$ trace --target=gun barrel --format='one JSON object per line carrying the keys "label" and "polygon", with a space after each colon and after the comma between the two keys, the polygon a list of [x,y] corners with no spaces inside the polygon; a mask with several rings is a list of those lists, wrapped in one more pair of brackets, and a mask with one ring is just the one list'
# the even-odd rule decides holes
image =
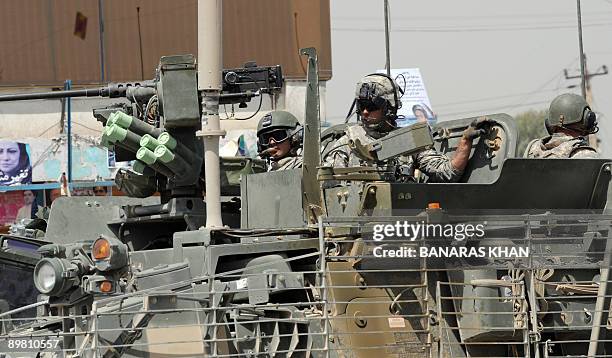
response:
{"label": "gun barrel", "polygon": [[151,80],[139,82],[111,83],[102,87],[74,90],[61,90],[57,91],[33,93],[11,94],[0,96],[0,102],[5,101],[34,100],[37,99],[48,99],[74,97],[103,97],[118,98],[127,96],[146,100],[155,94],[155,82]]}
{"label": "gun barrel", "polygon": [[48,92],[29,93],[15,94],[4,95],[0,96],[0,101],[15,101],[24,100],[47,99],[61,98],[72,97],[107,97],[109,92],[107,87],[103,87],[99,88],[95,88],[75,90],[54,91]]}

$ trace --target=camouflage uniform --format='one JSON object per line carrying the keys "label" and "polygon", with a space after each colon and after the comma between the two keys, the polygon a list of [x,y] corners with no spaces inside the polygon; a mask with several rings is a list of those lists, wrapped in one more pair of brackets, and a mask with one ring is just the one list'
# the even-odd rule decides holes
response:
{"label": "camouflage uniform", "polygon": [[336,167],[369,166],[374,166],[387,171],[395,171],[397,181],[406,181],[406,179],[414,179],[414,173],[415,169],[419,169],[428,176],[430,182],[453,182],[458,180],[464,172],[454,169],[451,164],[451,160],[446,155],[439,153],[433,149],[426,150],[415,155],[408,156],[404,156],[382,163],[377,163],[369,159],[360,157],[355,151],[351,150],[349,142],[358,138],[363,146],[369,144],[377,139],[373,135],[378,134],[375,132],[367,131],[360,125],[354,125],[347,128],[345,135],[340,138],[331,146],[331,150],[327,153],[324,159],[326,165]]}
{"label": "camouflage uniform", "polygon": [[[294,115],[285,111],[275,110],[262,117],[258,124],[257,133],[257,138],[258,150],[260,157],[268,159],[268,171],[274,171],[301,168],[303,160],[302,156],[301,139],[300,131],[301,125]],[[266,134],[279,131],[285,135],[284,139],[272,139],[277,143],[289,141],[291,148],[289,152],[283,157],[275,160],[264,154],[264,153],[270,146],[266,138]]]}
{"label": "camouflage uniform", "polygon": [[588,141],[583,137],[574,137],[561,133],[555,133],[552,135],[541,139],[537,139],[529,143],[525,152],[525,156],[529,158],[573,158],[594,159],[599,158],[599,155],[595,149],[589,146]]}
{"label": "camouflage uniform", "polygon": [[301,168],[303,160],[301,147],[295,156],[286,157],[281,159],[277,161],[270,161],[270,164],[268,166],[268,171],[278,171],[292,169]]}
{"label": "camouflage uniform", "polygon": [[592,111],[586,100],[577,94],[567,93],[558,96],[551,102],[548,112],[548,118],[545,119],[545,125],[550,136],[534,140],[528,144],[523,157],[536,158],[598,158],[599,156],[596,150],[589,146],[588,142],[584,136],[573,136],[563,133],[569,131],[573,133],[584,135],[597,132],[597,122],[595,112]]}

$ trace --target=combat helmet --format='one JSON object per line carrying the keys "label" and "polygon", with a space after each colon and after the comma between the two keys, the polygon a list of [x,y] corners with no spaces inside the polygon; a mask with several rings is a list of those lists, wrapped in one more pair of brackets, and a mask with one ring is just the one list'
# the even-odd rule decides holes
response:
{"label": "combat helmet", "polygon": [[394,129],[398,109],[402,107],[400,99],[401,95],[399,87],[392,78],[384,74],[378,73],[374,73],[365,76],[362,80],[357,83],[356,87],[354,104],[357,104],[357,113],[359,114],[364,107],[368,109],[382,109],[385,117],[384,121],[370,129],[380,130],[390,126]]}
{"label": "combat helmet", "polygon": [[257,126],[257,140],[258,152],[260,153],[267,149],[268,150],[270,138],[273,138],[275,142],[279,143],[290,139],[292,148],[300,147],[302,143],[302,127],[297,118],[289,112],[280,110],[276,110],[268,113],[262,117]]}
{"label": "combat helmet", "polygon": [[576,94],[567,93],[558,96],[551,102],[548,113],[548,117],[545,122],[547,131],[551,134],[554,132],[555,127],[566,127],[574,124],[573,129],[577,127],[585,132],[585,134],[597,132],[597,127],[596,116],[584,98]]}

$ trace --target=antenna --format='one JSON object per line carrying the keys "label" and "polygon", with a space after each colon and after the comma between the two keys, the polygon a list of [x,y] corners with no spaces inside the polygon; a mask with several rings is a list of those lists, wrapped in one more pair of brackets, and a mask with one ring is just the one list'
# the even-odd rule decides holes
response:
{"label": "antenna", "polygon": [[384,0],[384,10],[385,30],[385,34],[386,56],[386,70],[387,76],[391,77],[390,76],[390,51],[389,30],[389,11],[388,0]]}
{"label": "antenna", "polygon": [[581,74],[581,91],[582,95],[585,100],[587,96],[586,89],[586,84],[585,61],[585,57],[583,47],[582,33],[581,14],[581,5],[580,0],[577,0],[577,11],[578,25],[579,47],[580,58]]}

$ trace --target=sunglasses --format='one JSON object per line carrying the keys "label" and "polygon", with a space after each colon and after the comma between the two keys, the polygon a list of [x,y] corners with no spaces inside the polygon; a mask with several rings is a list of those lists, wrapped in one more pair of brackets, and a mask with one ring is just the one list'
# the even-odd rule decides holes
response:
{"label": "sunglasses", "polygon": [[381,109],[381,106],[373,101],[368,99],[359,99],[357,102],[357,108],[359,112],[366,110],[370,112],[376,111]]}
{"label": "sunglasses", "polygon": [[288,139],[289,138],[288,133],[288,131],[284,129],[278,129],[276,130],[275,130],[263,133],[258,138],[260,145],[267,146],[268,146],[271,139],[273,139],[275,143],[279,143],[284,141]]}

